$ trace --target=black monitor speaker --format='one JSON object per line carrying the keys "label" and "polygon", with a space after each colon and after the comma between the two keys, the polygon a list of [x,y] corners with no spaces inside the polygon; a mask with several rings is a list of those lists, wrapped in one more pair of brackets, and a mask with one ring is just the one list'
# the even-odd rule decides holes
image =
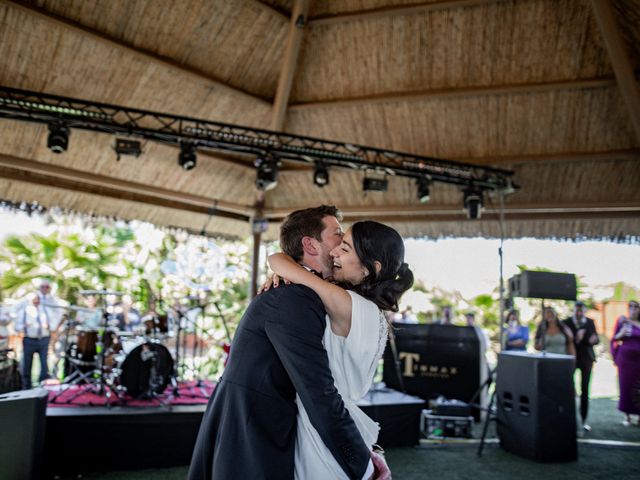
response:
{"label": "black monitor speaker", "polygon": [[541,462],[577,461],[576,414],[573,380],[574,360],[572,356],[551,354],[530,354],[522,352],[501,352],[498,357],[498,363],[496,384],[497,404],[497,432],[502,446],[506,451]]}
{"label": "black monitor speaker", "polygon": [[44,448],[47,398],[48,392],[43,389],[35,389],[12,392],[0,395],[0,415],[2,432],[0,436],[0,479],[5,480],[33,480],[42,478],[43,473],[42,468],[44,456]]}
{"label": "black monitor speaker", "polygon": [[576,300],[577,290],[577,284],[575,274],[550,272],[532,271],[523,271],[519,274],[514,276],[508,280],[509,292],[512,297],[572,300]]}

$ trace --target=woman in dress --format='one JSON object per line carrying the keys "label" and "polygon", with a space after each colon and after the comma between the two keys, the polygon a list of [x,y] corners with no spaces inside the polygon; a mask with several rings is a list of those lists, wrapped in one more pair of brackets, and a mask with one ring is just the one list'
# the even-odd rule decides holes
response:
{"label": "woman in dress", "polygon": [[570,329],[559,321],[558,316],[554,309],[550,307],[545,307],[543,311],[543,319],[537,329],[535,339],[535,349],[549,353],[563,354],[576,356],[575,346],[573,340],[573,335]]}
{"label": "woman in dress", "polygon": [[[413,285],[413,274],[404,261],[404,245],[401,237],[395,230],[378,222],[363,221],[356,223],[346,232],[340,245],[330,252],[334,262],[333,275],[334,284],[324,280],[299,265],[285,254],[280,253],[269,256],[269,264],[276,275],[273,280],[274,287],[278,285],[278,276],[292,282],[306,285],[319,295],[327,310],[327,325],[323,341],[327,352],[336,387],[366,444],[373,445],[377,439],[379,426],[355,405],[369,390],[387,340],[388,326],[383,311],[397,311],[400,296]],[[298,416],[295,461],[295,479],[347,479],[344,472],[324,444],[320,436],[311,423],[301,401],[297,398]]]}
{"label": "woman in dress", "polygon": [[525,351],[529,338],[529,330],[527,326],[521,325],[519,318],[519,312],[516,310],[510,310],[507,316],[506,343],[505,350],[518,351]]}
{"label": "woman in dress", "polygon": [[614,361],[618,368],[619,385],[620,395],[618,409],[626,415],[622,425],[627,426],[631,425],[631,414],[639,415],[638,421],[640,425],[640,307],[638,301],[629,301],[628,306],[628,316],[620,316],[617,320],[611,343],[611,349]]}

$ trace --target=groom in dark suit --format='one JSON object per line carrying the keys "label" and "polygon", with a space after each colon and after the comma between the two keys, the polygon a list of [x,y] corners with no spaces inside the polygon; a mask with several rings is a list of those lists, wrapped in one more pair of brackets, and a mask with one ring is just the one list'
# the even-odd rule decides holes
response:
{"label": "groom in dark suit", "polygon": [[[369,479],[374,471],[373,465],[385,475],[390,475],[382,457],[374,453],[364,443],[336,389],[322,340],[326,324],[323,304],[313,290],[301,285],[290,285],[283,288],[271,289],[253,299],[241,320],[235,335],[228,364],[210,400],[201,424],[188,476],[189,480],[293,479],[297,410],[294,395],[299,395],[313,425],[332,454],[350,479]],[[322,206],[291,213],[284,222],[281,232],[281,245],[284,251],[308,268],[326,277],[331,275],[332,259],[328,253],[341,242],[340,212],[334,207]]]}

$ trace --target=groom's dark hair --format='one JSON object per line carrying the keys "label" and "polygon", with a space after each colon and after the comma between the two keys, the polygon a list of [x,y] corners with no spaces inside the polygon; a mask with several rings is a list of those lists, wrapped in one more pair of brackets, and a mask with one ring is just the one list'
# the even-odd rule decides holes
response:
{"label": "groom's dark hair", "polygon": [[280,245],[283,252],[297,261],[301,260],[304,254],[302,246],[302,238],[306,236],[314,238],[321,242],[321,234],[325,227],[322,219],[327,216],[334,216],[338,221],[342,221],[342,215],[340,211],[337,207],[328,205],[322,205],[317,207],[298,210],[293,212],[286,217],[281,227],[280,234]]}

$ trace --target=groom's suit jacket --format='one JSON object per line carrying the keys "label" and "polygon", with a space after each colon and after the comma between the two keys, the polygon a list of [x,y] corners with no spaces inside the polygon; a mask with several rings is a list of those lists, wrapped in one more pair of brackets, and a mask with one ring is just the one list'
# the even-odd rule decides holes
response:
{"label": "groom's suit jacket", "polygon": [[229,361],[209,403],[201,424],[189,472],[189,479],[240,480],[250,479],[289,480],[294,479],[294,455],[297,409],[294,398],[297,391],[312,423],[328,448],[350,478],[361,480],[367,468],[370,454],[334,385],[322,339],[326,325],[324,308],[319,298],[312,290],[299,284],[267,290],[253,300],[241,320],[232,345]]}

